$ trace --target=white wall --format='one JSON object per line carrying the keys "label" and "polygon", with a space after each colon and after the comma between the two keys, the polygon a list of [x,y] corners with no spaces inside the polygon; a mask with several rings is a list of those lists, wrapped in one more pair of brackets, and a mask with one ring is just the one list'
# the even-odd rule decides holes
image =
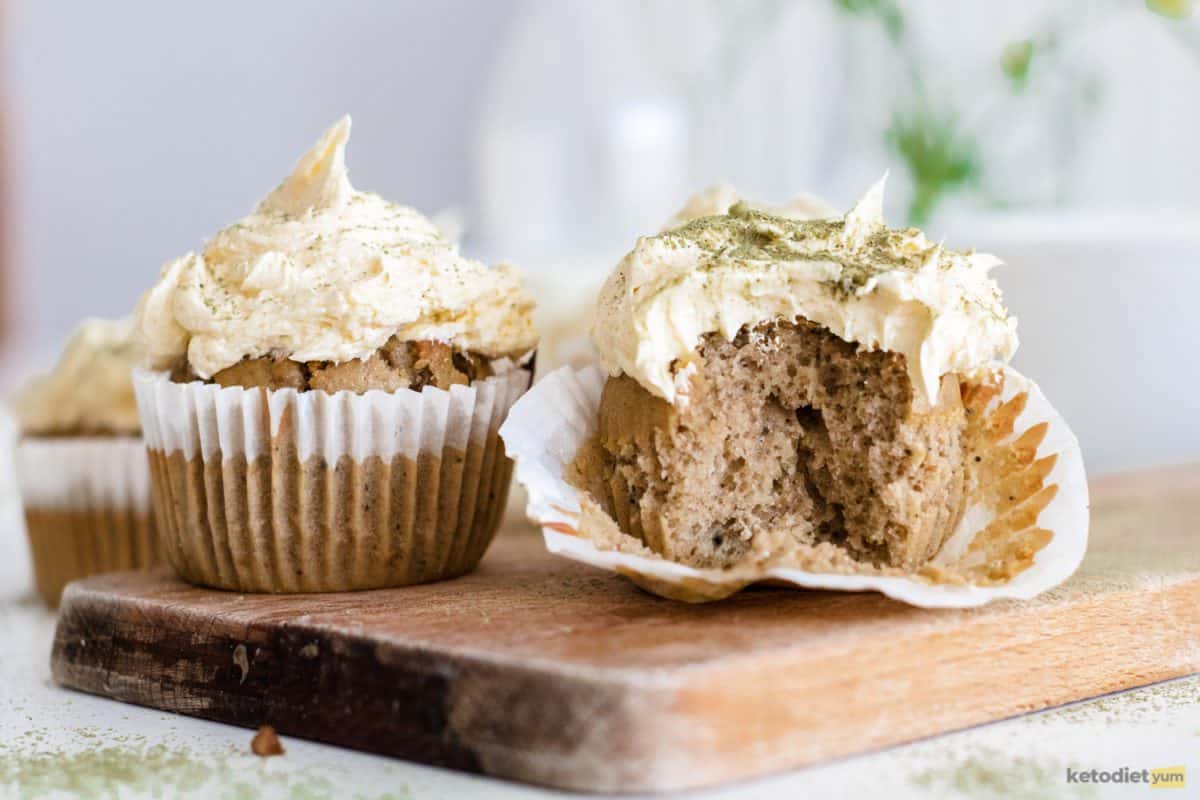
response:
{"label": "white wall", "polygon": [[[725,161],[708,152],[678,164],[658,157],[678,153],[671,141],[605,141],[627,113],[649,98],[674,109],[675,91],[705,91],[702,79],[654,79],[655,70],[684,57],[709,65],[703,30],[729,35],[732,18],[749,8],[695,0],[408,0],[203,2],[11,0],[0,75],[9,84],[13,113],[4,126],[15,139],[18,258],[24,365],[45,364],[80,316],[125,314],[165,260],[200,245],[207,235],[249,210],[331,120],[348,111],[356,118],[348,164],[357,184],[430,212],[455,203],[467,209],[469,226],[491,238],[470,243],[491,260],[508,257],[542,276],[543,320],[552,331],[589,301],[584,293],[632,242],[633,232],[652,230],[687,190],[721,178],[777,201],[797,190],[817,190],[843,208],[888,165],[892,210],[903,203],[904,172],[880,137],[894,84],[887,45],[860,35],[872,25],[831,14],[831,0],[795,0],[772,36],[745,36],[753,55],[744,82],[731,89],[730,138]],[[1079,224],[1056,212],[1021,222],[965,204],[935,218],[929,232],[954,244],[991,249],[1010,263],[997,276],[1021,322],[1023,344],[1016,364],[1038,380],[1079,432],[1090,467],[1098,471],[1200,458],[1200,424],[1194,415],[1200,382],[1188,344],[1200,338],[1200,319],[1187,305],[1200,288],[1200,47],[1187,47],[1170,24],[1136,3],[1025,2],[967,9],[933,0],[909,0],[914,37],[939,43],[938,61],[962,67],[931,72],[970,109],[975,87],[999,80],[996,56],[1003,44],[1043,29],[1046,15],[1087,10],[1062,22],[1078,34],[1079,63],[1103,80],[1103,101],[1080,143],[1079,173],[1066,200]],[[1039,161],[1023,156],[1021,132],[1046,114],[1047,104],[1009,98],[997,117],[996,136],[1014,139],[996,164],[1017,185],[1040,174]],[[568,258],[543,246],[547,232],[587,249]],[[656,132],[689,137],[704,124],[655,127]],[[615,219],[620,235],[595,235]],[[1165,239],[1163,216],[1180,220]]]}
{"label": "white wall", "polygon": [[1124,212],[1115,214],[1077,213],[1014,215],[1008,219],[959,220],[949,244],[957,246],[970,242],[984,250],[1002,254],[1006,263],[994,270],[1008,308],[1017,317],[1021,344],[1012,364],[1038,383],[1078,436],[1090,475],[1170,463],[1200,461],[1200,373],[1194,345],[1200,340],[1200,316],[1194,312],[1195,298],[1200,295],[1200,225],[1194,216]]}
{"label": "white wall", "polygon": [[492,47],[513,7],[511,0],[361,0],[339,4],[315,0],[223,0],[189,3],[131,0],[97,3],[56,0],[10,0],[1,76],[8,78],[13,114],[4,123],[14,141],[18,288],[21,331],[36,350],[53,350],[80,316],[125,314],[165,260],[199,246],[207,235],[244,214],[285,175],[294,161],[331,121],[347,111],[354,116],[355,130],[348,161],[361,186],[430,211],[468,200],[469,129]]}

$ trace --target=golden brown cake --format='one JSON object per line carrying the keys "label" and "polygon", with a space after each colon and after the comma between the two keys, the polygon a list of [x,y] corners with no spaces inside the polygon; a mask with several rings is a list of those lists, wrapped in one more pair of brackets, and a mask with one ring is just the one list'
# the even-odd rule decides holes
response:
{"label": "golden brown cake", "polygon": [[[321,361],[297,362],[280,353],[242,360],[215,373],[209,381],[224,386],[260,387],[272,389],[319,390],[329,393],[347,391],[358,394],[373,390],[392,392],[401,389],[422,390],[426,385],[445,390],[455,385],[469,385],[492,375],[492,359],[475,353],[458,351],[444,342],[432,341],[405,342],[394,336],[382,347],[366,358],[356,358],[341,362]],[[171,378],[178,382],[188,382],[200,379],[184,364]]]}
{"label": "golden brown cake", "polygon": [[598,443],[601,462],[592,467],[607,476],[605,506],[628,531],[671,560],[702,567],[729,566],[749,556],[768,557],[798,544],[833,543],[861,561],[914,568],[938,551],[957,519],[963,487],[962,438],[965,416],[955,380],[946,380],[939,404],[927,410],[915,410],[902,355],[882,352],[864,353],[810,322],[765,323],[741,331],[730,343],[718,335],[706,334],[697,352],[688,405],[681,409],[653,396],[628,375],[608,379],[600,402]]}

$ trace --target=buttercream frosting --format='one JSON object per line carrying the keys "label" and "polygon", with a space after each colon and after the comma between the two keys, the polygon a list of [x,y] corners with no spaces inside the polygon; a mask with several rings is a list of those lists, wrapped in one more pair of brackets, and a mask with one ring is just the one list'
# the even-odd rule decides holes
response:
{"label": "buttercream frosting", "polygon": [[616,268],[601,291],[592,335],[603,365],[611,375],[628,374],[653,394],[675,403],[683,397],[676,379],[703,335],[717,331],[730,341],[742,327],[774,319],[808,318],[849,342],[904,354],[916,396],[928,403],[935,400],[941,375],[1008,361],[1017,348],[1016,319],[1006,313],[998,287],[988,272],[1001,262],[992,255],[948,250],[915,229],[890,229],[882,217],[883,179],[843,218],[801,221],[767,213],[737,202],[723,214],[698,218],[654,236],[642,237]]}
{"label": "buttercream frosting", "polygon": [[68,341],[56,365],[52,370],[29,381],[13,400],[12,409],[24,433],[34,435],[90,435],[95,434],[138,435],[140,428],[131,372],[143,356],[135,336],[131,319],[120,320],[88,319],[81,323]]}
{"label": "buttercream frosting", "polygon": [[395,335],[404,340],[437,340],[493,357],[523,355],[537,344],[532,319],[533,302],[522,288],[516,268],[505,264],[493,268],[462,256],[429,219],[413,209],[352,188],[345,163],[345,150],[352,125],[348,116],[334,124],[298,162],[293,172],[246,217],[218,232],[199,253],[189,253],[164,265],[159,282],[141,298],[136,321],[152,366],[167,369],[185,357],[195,373],[205,378],[243,359],[275,354],[295,360],[340,362],[369,356]]}

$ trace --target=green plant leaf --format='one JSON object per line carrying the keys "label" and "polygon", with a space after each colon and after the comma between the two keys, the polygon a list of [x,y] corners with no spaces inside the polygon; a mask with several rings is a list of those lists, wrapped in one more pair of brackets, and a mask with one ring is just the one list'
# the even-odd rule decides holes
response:
{"label": "green plant leaf", "polygon": [[888,36],[894,42],[899,41],[904,31],[904,23],[903,14],[896,0],[834,0],[835,5],[847,13],[864,16],[873,16],[880,22]]}
{"label": "green plant leaf", "polygon": [[1190,16],[1195,9],[1195,0],[1145,0],[1148,9],[1165,17],[1173,19],[1184,19]]}
{"label": "green plant leaf", "polygon": [[1025,89],[1028,82],[1030,68],[1035,50],[1034,42],[1030,39],[1026,39],[1009,43],[1003,48],[1000,58],[1000,65],[1002,70],[1007,77],[1014,92],[1019,92]]}
{"label": "green plant leaf", "polygon": [[908,211],[909,224],[920,225],[926,222],[946,193],[959,189],[975,180],[981,172],[977,144],[973,136],[960,129],[957,115],[950,111],[935,112],[925,101],[919,101],[910,109],[897,111],[886,134],[887,140],[906,164],[913,183],[913,195]]}

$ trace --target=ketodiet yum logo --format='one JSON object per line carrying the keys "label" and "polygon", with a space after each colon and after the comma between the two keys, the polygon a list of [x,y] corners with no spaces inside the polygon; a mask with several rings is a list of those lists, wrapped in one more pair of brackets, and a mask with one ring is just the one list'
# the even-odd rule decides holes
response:
{"label": "ketodiet yum logo", "polygon": [[1186,771],[1184,766],[1179,766],[1156,768],[1133,768],[1125,766],[1112,770],[1091,769],[1083,770],[1068,767],[1066,771],[1066,783],[1071,784],[1134,784],[1156,789],[1181,789],[1186,787]]}

